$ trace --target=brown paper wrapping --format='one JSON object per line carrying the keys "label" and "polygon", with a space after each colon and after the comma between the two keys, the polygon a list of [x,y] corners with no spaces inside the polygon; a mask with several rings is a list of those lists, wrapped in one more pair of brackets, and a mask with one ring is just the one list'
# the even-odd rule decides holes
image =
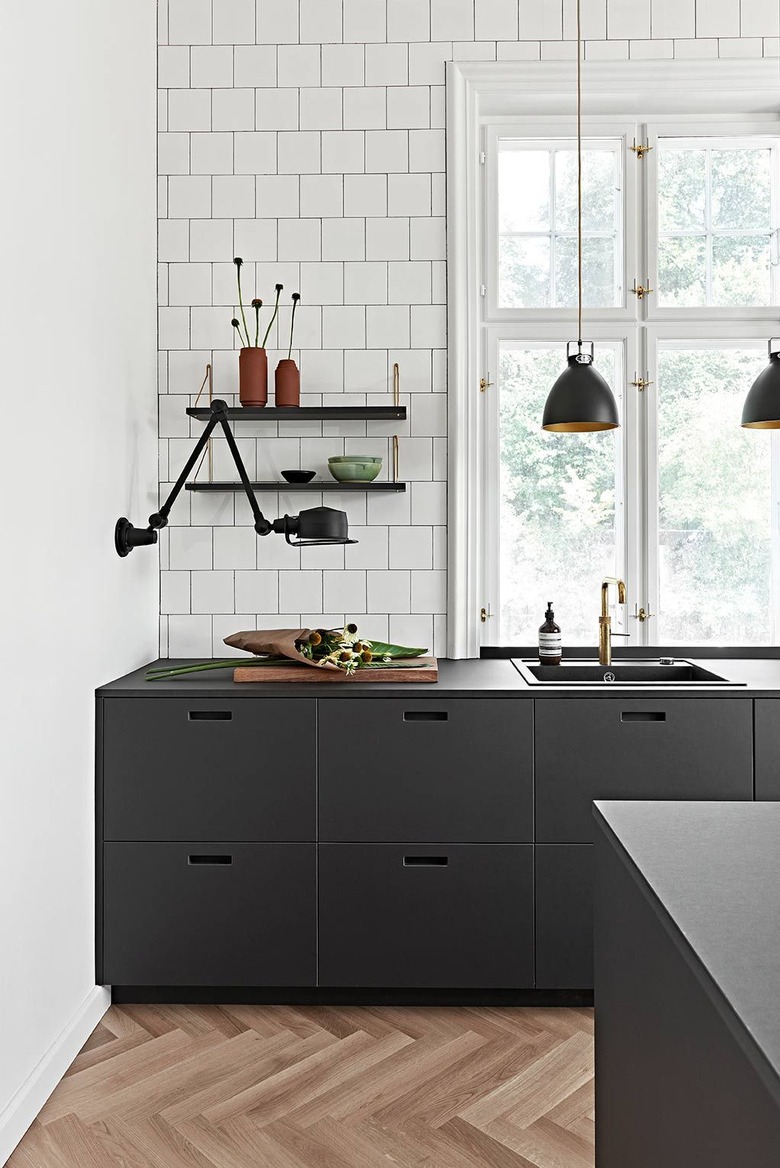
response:
{"label": "brown paper wrapping", "polygon": [[338,666],[331,662],[321,661],[313,661],[303,655],[296,646],[296,641],[305,639],[312,630],[305,629],[282,629],[243,631],[226,637],[223,642],[232,647],[247,651],[257,656],[284,657],[307,666],[338,670]]}

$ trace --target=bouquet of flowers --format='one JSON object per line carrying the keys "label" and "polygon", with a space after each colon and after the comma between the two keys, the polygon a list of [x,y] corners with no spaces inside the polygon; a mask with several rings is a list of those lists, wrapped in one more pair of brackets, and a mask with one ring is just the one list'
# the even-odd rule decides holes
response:
{"label": "bouquet of flowers", "polygon": [[[362,669],[377,669],[397,667],[399,662],[404,662],[408,668],[415,668],[414,659],[427,654],[427,649],[407,647],[385,642],[365,639],[359,636],[357,625],[348,622],[342,629],[286,629],[247,631],[237,633],[225,638],[225,644],[253,653],[252,666],[276,665],[293,661],[305,666],[344,671],[348,676]],[[154,680],[217,669],[236,668],[237,658],[227,660],[211,661],[151,670],[146,674],[146,680]]]}

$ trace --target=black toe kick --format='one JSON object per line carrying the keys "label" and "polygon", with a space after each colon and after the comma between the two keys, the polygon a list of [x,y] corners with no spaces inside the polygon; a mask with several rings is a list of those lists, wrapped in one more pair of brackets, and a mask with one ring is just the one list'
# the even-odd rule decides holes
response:
{"label": "black toe kick", "polygon": [[540,990],[524,989],[487,989],[337,988],[234,987],[129,986],[113,985],[111,998],[114,1003],[285,1005],[444,1006],[589,1007],[593,1005],[593,989]]}

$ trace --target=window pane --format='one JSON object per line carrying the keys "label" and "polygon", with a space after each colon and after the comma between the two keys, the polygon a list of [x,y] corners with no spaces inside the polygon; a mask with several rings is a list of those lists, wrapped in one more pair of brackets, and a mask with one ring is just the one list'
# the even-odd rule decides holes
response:
{"label": "window pane", "polygon": [[546,307],[550,302],[550,238],[542,236],[503,236],[499,244],[499,284],[500,302],[503,306],[515,308]]}
{"label": "window pane", "polygon": [[551,157],[548,150],[540,151],[520,149],[501,149],[498,160],[499,173],[499,232],[545,232],[549,231],[550,209],[550,173]]}
{"label": "window pane", "polygon": [[713,240],[713,253],[712,276],[713,291],[712,302],[721,305],[746,305],[771,303],[770,239],[765,236],[716,236]]}
{"label": "window pane", "polygon": [[659,211],[659,227],[662,234],[673,231],[701,231],[705,225],[706,183],[706,155],[704,149],[677,150],[660,147],[658,165]]}
{"label": "window pane", "polygon": [[700,307],[767,306],[777,303],[779,286],[771,267],[773,232],[779,226],[773,204],[773,187],[777,188],[777,157],[769,146],[753,138],[730,144],[712,140],[665,139],[658,143],[658,304],[667,307]]}
{"label": "window pane", "polygon": [[690,307],[706,305],[706,258],[707,242],[705,236],[685,236],[660,239],[658,261],[661,302],[666,306]]}
{"label": "window pane", "polygon": [[[583,306],[588,307],[599,307],[613,301],[615,283],[615,240],[607,238],[585,238],[583,240]],[[577,305],[577,238],[567,236],[556,239],[556,305],[560,307],[572,307]]]}
{"label": "window pane", "polygon": [[[583,229],[614,232],[616,225],[616,191],[619,185],[618,162],[616,152],[591,150],[583,153]],[[575,150],[557,150],[555,157],[555,226],[557,231],[577,231],[577,155]]]}
{"label": "window pane", "polygon": [[[498,144],[498,240],[493,244],[498,254],[498,305],[504,308],[521,309],[570,307],[576,303],[577,155],[570,144],[562,140],[541,143],[526,139],[504,139]],[[584,250],[584,303],[589,307],[611,307],[623,304],[622,269],[622,157],[616,141],[595,139],[583,152],[583,229],[593,239]]]}
{"label": "window pane", "polygon": [[[548,434],[541,430],[542,411],[549,390],[565,366],[565,344],[533,347],[514,342],[502,346],[499,371],[500,417],[500,583],[501,597],[500,634],[502,643],[534,644],[547,602],[551,598],[567,644],[596,644],[599,604],[598,585],[604,574],[617,574],[616,497],[621,431],[592,434]],[[613,388],[620,363],[620,345],[599,344],[596,350],[597,368]]]}
{"label": "window pane", "polygon": [[659,581],[658,644],[757,644],[770,642],[771,441],[755,442],[756,434],[740,428],[741,410],[747,390],[767,361],[763,352],[754,350],[661,347],[658,360]]}
{"label": "window pane", "polygon": [[712,150],[712,221],[714,229],[754,229],[768,233],[771,229],[771,151],[767,148],[754,149]]}

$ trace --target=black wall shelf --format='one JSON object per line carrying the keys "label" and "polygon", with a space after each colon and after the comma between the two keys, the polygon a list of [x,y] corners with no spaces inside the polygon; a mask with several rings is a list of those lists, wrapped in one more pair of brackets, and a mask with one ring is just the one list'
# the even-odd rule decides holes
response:
{"label": "black wall shelf", "polygon": [[[405,420],[407,416],[407,406],[339,406],[283,407],[268,406],[264,407],[232,407],[228,409],[228,418],[235,421],[282,420],[294,420],[298,419],[311,420]],[[186,411],[188,415],[205,422],[212,416],[209,407],[189,407]]]}
{"label": "black wall shelf", "polygon": [[[300,491],[317,493],[334,491],[359,493],[364,492],[384,492],[405,493],[408,485],[404,482],[357,482],[341,483],[334,481],[314,481],[307,483],[289,484],[282,481],[270,481],[260,482],[254,481],[251,485],[255,491],[301,492]],[[226,482],[195,481],[186,483],[186,490],[200,492],[227,492],[242,493],[244,488],[240,482]]]}

